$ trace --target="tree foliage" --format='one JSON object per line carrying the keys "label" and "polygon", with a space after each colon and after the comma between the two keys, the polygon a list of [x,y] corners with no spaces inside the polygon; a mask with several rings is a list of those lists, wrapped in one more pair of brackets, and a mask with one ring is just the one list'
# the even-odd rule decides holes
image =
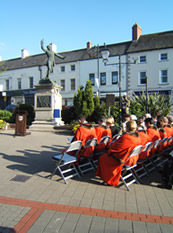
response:
{"label": "tree foliage", "polygon": [[169,95],[163,95],[156,93],[147,95],[147,97],[143,92],[142,95],[138,96],[134,94],[133,95],[132,99],[131,97],[130,112],[131,114],[135,114],[138,117],[145,114],[145,113],[156,114],[156,113],[159,109],[161,113],[161,115],[167,116],[171,111],[171,109],[173,105],[173,103],[170,102],[170,98]]}
{"label": "tree foliage", "polygon": [[78,89],[77,96],[75,93],[74,98],[74,105],[76,114],[78,115],[82,114],[86,116],[87,117],[91,115],[94,111],[94,105],[93,92],[91,82],[89,79],[86,83],[85,90],[83,86],[82,86]]}

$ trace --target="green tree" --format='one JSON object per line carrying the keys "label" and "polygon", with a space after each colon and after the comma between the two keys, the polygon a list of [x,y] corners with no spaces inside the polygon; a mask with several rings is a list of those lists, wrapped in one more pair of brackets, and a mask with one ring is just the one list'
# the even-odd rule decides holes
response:
{"label": "green tree", "polygon": [[83,103],[84,89],[83,91],[84,87],[82,86],[81,85],[77,92],[78,93],[74,95],[74,99],[73,100],[75,109],[75,113],[78,115],[82,114]]}
{"label": "green tree", "polygon": [[85,116],[90,116],[94,111],[94,103],[93,96],[94,98],[92,87],[91,81],[89,79],[86,83],[84,94],[83,105],[82,111]]}
{"label": "green tree", "polygon": [[82,114],[86,116],[87,117],[91,115],[94,111],[94,105],[93,92],[91,82],[89,79],[86,83],[85,90],[83,86],[82,86],[78,89],[77,96],[75,93],[74,98],[74,103],[75,111],[77,115]]}

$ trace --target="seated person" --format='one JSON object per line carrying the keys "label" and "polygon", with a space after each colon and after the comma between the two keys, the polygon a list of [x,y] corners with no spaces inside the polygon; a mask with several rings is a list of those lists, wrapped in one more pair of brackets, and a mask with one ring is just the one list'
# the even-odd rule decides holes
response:
{"label": "seated person", "polygon": [[102,116],[99,121],[99,126],[95,127],[96,132],[97,144],[96,148],[96,152],[100,152],[100,151],[104,150],[107,145],[103,144],[99,144],[102,137],[103,138],[105,136],[110,136],[108,137],[112,138],[112,134],[111,130],[107,124],[106,123],[106,117],[104,116]]}
{"label": "seated person", "polygon": [[106,123],[111,130],[112,134],[112,137],[116,135],[116,134],[120,134],[120,128],[119,127],[115,125],[114,118],[111,116],[106,119]]}
{"label": "seated person", "polygon": [[[88,140],[95,138],[97,138],[96,135],[95,128],[90,124],[86,121],[86,117],[82,115],[80,115],[79,120],[78,120],[80,125],[75,134],[72,141],[76,141],[78,140],[82,141],[82,148],[83,148]],[[79,152],[78,156],[82,156],[81,155],[86,157],[90,156],[90,155],[93,151],[96,148],[87,148],[84,150],[82,149],[80,153]]]}
{"label": "seated person", "polygon": [[106,184],[114,186],[118,185],[121,173],[121,169],[123,165],[127,162],[128,165],[130,161],[127,160],[130,153],[136,146],[141,145],[141,140],[137,132],[136,133],[137,126],[135,121],[132,120],[127,122],[126,127],[127,132],[119,138],[113,143],[111,145],[106,153],[105,153],[100,157],[96,173],[96,176],[99,176]]}
{"label": "seated person", "polygon": [[170,124],[168,124],[168,118],[167,117],[163,117],[164,127],[165,130],[167,134],[167,137],[171,137],[172,135],[172,128]]}
{"label": "seated person", "polygon": [[159,132],[155,126],[154,128],[154,123],[152,119],[153,118],[146,118],[145,120],[145,124],[147,129],[146,131],[148,135],[149,139],[149,141],[153,142],[159,139],[160,139],[160,135]]}

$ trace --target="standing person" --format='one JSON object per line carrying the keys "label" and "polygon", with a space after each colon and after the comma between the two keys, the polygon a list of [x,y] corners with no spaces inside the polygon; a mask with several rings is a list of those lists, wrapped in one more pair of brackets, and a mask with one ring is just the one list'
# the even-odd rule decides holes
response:
{"label": "standing person", "polygon": [[[137,127],[137,125],[135,121],[128,121],[126,126],[127,130],[128,131],[113,143],[111,145],[107,152],[108,153],[105,153],[100,157],[99,162],[96,173],[96,176],[99,176],[105,183],[109,185],[114,186],[118,185],[121,173],[121,169],[123,165],[126,161],[127,160],[130,153],[136,146],[141,145],[141,140],[137,132],[136,133]],[[131,163],[129,159],[128,164]]]}

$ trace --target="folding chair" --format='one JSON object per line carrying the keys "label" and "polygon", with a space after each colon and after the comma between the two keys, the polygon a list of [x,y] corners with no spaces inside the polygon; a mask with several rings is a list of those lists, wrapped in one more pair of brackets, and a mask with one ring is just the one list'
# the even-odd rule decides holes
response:
{"label": "folding chair", "polygon": [[120,178],[123,183],[126,187],[129,192],[130,190],[129,186],[134,183],[135,183],[135,182],[139,184],[138,178],[136,173],[134,169],[137,165],[138,164],[132,165],[134,166],[126,165],[126,163],[130,158],[134,156],[138,156],[141,151],[143,147],[142,145],[138,145],[140,146],[136,146],[131,152],[121,170],[121,174]]}
{"label": "folding chair", "polygon": [[[138,165],[136,169],[135,170],[139,178],[144,177],[142,176],[148,175],[149,177],[150,173],[148,169],[149,167],[153,167],[153,164],[148,158],[150,151],[153,145],[153,142],[148,142],[144,147],[142,151],[141,151],[139,155],[139,160],[137,161],[137,165]],[[140,160],[140,156],[141,156],[141,158],[143,157],[142,156],[146,157],[145,156],[147,157],[143,159],[141,159]]]}
{"label": "folding chair", "polygon": [[[82,175],[86,172],[91,171],[89,170],[94,170],[96,169],[93,159],[93,154],[97,141],[97,139],[95,138],[88,140],[85,145],[84,148],[81,149],[79,158],[78,159],[78,168],[80,172]],[[82,155],[82,151],[83,153],[86,149],[89,153],[87,157]]]}
{"label": "folding chair", "polygon": [[107,146],[109,142],[110,138],[110,136],[105,136],[103,137],[102,137],[99,144],[97,144],[94,152],[95,156],[98,157],[104,153],[107,149]]}
{"label": "folding chair", "polygon": [[110,136],[105,136],[103,137],[102,137],[99,144],[97,144],[94,152],[94,162],[95,166],[97,166],[99,157],[103,154],[104,154],[107,149],[108,144],[110,139]]}
{"label": "folding chair", "polygon": [[122,135],[117,134],[113,136],[110,143],[109,143],[108,147],[110,147],[117,139],[118,141],[118,138]]}
{"label": "folding chair", "polygon": [[[69,145],[68,149],[61,154],[55,155],[51,158],[56,162],[56,167],[50,177],[51,179],[54,174],[55,176],[56,171],[58,170],[61,176],[64,181],[65,184],[67,184],[67,179],[77,176],[80,177],[80,175],[77,169],[76,168],[74,163],[77,162],[77,156],[80,151],[82,146],[82,142],[80,141],[74,141]],[[73,153],[73,155],[70,155],[70,153]]]}

